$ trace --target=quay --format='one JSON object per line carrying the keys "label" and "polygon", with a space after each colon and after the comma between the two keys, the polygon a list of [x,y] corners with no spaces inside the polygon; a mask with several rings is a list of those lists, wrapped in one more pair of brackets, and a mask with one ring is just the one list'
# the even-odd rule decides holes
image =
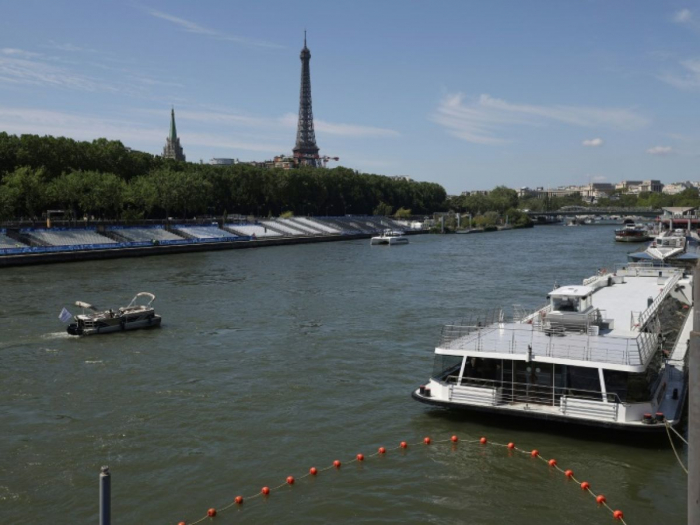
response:
{"label": "quay", "polygon": [[368,239],[386,229],[404,229],[407,235],[426,233],[422,230],[408,229],[405,224],[383,217],[366,216],[362,217],[343,217],[267,219],[251,223],[211,224],[133,227],[125,226],[111,226],[43,229],[25,228],[12,230],[0,229],[0,268],[5,267],[33,265],[196,252],[267,247],[364,239]]}

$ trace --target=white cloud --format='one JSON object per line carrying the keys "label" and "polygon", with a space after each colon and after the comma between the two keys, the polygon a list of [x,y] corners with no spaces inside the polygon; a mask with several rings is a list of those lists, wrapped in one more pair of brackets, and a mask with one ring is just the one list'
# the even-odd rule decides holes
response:
{"label": "white cloud", "polygon": [[673,21],[680,24],[684,24],[691,23],[694,21],[692,12],[688,9],[682,9],[673,14]]}
{"label": "white cloud", "polygon": [[29,51],[13,48],[0,48],[0,54],[21,58],[25,58],[25,59],[38,57],[41,56],[39,53],[29,52]]}
{"label": "white cloud", "polygon": [[226,34],[213,29],[202,26],[194,22],[152,9],[145,10],[152,16],[168,21],[182,28],[187,32],[207,36],[218,40],[235,42],[243,45],[270,48],[275,48],[280,49],[285,47],[274,43]]}
{"label": "white cloud", "polygon": [[646,153],[653,155],[664,156],[670,154],[673,150],[671,146],[655,146],[653,147],[648,149]]}
{"label": "white cloud", "polygon": [[550,123],[557,123],[581,127],[602,127],[626,130],[634,130],[642,128],[650,124],[648,119],[628,109],[561,105],[545,106],[521,104],[515,104],[483,94],[476,100],[466,102],[463,93],[446,95],[440,102],[436,111],[430,118],[447,129],[449,133],[468,142],[480,144],[500,144],[508,141],[497,135],[502,129],[519,125],[544,125]]}
{"label": "white cloud", "polygon": [[588,147],[599,147],[603,146],[604,142],[603,139],[599,138],[595,138],[591,139],[583,140],[582,145]]}
{"label": "white cloud", "polygon": [[[115,119],[28,108],[13,108],[0,106],[0,129],[12,134],[35,134],[72,137],[77,140],[92,140],[102,137],[114,140],[119,140],[128,145],[139,143],[154,145],[158,148],[164,143],[167,135],[167,122],[157,128],[147,124],[127,120]],[[180,133],[184,149],[191,146],[214,147],[224,149],[274,153],[288,149],[288,145],[276,144],[268,142],[256,142],[244,139],[228,138],[220,134],[198,133]]]}
{"label": "white cloud", "polygon": [[[298,116],[292,113],[288,113],[278,118],[265,117],[236,114],[226,110],[210,111],[176,110],[177,120],[188,121],[193,121],[211,124],[221,124],[235,127],[284,130],[296,128]],[[399,132],[391,129],[353,124],[328,122],[323,120],[314,119],[314,128],[318,132],[347,137],[396,137],[401,136]],[[146,110],[147,113],[156,113],[161,116],[162,111],[152,110]]]}
{"label": "white cloud", "polygon": [[681,73],[666,73],[658,77],[661,80],[680,89],[689,90],[700,89],[700,58],[681,60],[680,65],[682,69]]}
{"label": "white cloud", "polygon": [[97,80],[53,64],[48,59],[38,58],[40,55],[22,50],[5,48],[0,55],[0,83],[32,85],[67,88],[88,91],[117,91],[115,87],[108,83],[103,83]]}

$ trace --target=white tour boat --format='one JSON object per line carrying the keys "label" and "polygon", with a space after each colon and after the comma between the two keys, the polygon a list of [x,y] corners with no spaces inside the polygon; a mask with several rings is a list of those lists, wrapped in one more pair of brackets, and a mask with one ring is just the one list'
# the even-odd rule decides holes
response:
{"label": "white tour boat", "polygon": [[686,359],[692,322],[692,276],[685,275],[682,268],[629,264],[610,274],[597,275],[583,281],[583,285],[559,287],[549,294],[549,304],[529,314],[519,313],[508,320],[501,309],[493,315],[443,327],[440,343],[435,350],[435,365],[429,382],[411,393],[415,399],[430,404],[503,414],[633,430],[662,430],[666,422],[674,426],[680,420],[687,391]]}
{"label": "white tour boat", "polygon": [[381,236],[376,236],[371,238],[371,245],[391,245],[408,244],[409,240],[404,234],[404,232],[397,230],[384,230]]}
{"label": "white tour boat", "polygon": [[[155,310],[151,305],[155,298],[153,294],[146,292],[139,292],[132,300],[127,307],[120,307],[117,311],[111,310],[100,311],[91,304],[79,301],[74,304],[83,309],[83,313],[74,316],[74,322],[67,327],[67,332],[72,335],[90,335],[161,326],[161,316],[155,314]],[[142,298],[148,299],[146,303],[138,301]]]}
{"label": "white tour boat", "polygon": [[669,231],[665,231],[656,236],[651,244],[642,252],[632,253],[628,254],[629,260],[635,262],[642,262],[647,261],[655,263],[686,264],[692,265],[698,260],[699,256],[694,251],[688,252],[688,243],[685,230],[679,229]]}

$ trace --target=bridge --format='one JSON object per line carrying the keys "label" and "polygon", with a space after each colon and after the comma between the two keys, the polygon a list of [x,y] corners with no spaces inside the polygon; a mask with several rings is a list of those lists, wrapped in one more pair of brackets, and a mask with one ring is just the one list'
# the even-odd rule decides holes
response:
{"label": "bridge", "polygon": [[532,218],[554,216],[570,217],[582,215],[601,216],[618,216],[622,217],[629,216],[635,216],[649,218],[657,218],[663,214],[663,210],[646,207],[620,208],[603,208],[571,206],[567,206],[558,210],[548,211],[529,211],[525,213]]}

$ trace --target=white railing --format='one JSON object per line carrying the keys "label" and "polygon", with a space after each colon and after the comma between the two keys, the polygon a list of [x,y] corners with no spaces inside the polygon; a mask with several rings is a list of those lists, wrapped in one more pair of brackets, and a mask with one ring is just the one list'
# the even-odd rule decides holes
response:
{"label": "white railing", "polygon": [[[658,307],[663,300],[673,289],[682,276],[679,272],[674,275],[672,275],[666,283],[663,289],[656,297],[650,305],[639,316],[635,325],[633,325],[629,328],[632,330],[636,329],[640,331],[644,328],[646,323],[655,313]],[[635,321],[634,317],[633,315],[632,322]]]}

